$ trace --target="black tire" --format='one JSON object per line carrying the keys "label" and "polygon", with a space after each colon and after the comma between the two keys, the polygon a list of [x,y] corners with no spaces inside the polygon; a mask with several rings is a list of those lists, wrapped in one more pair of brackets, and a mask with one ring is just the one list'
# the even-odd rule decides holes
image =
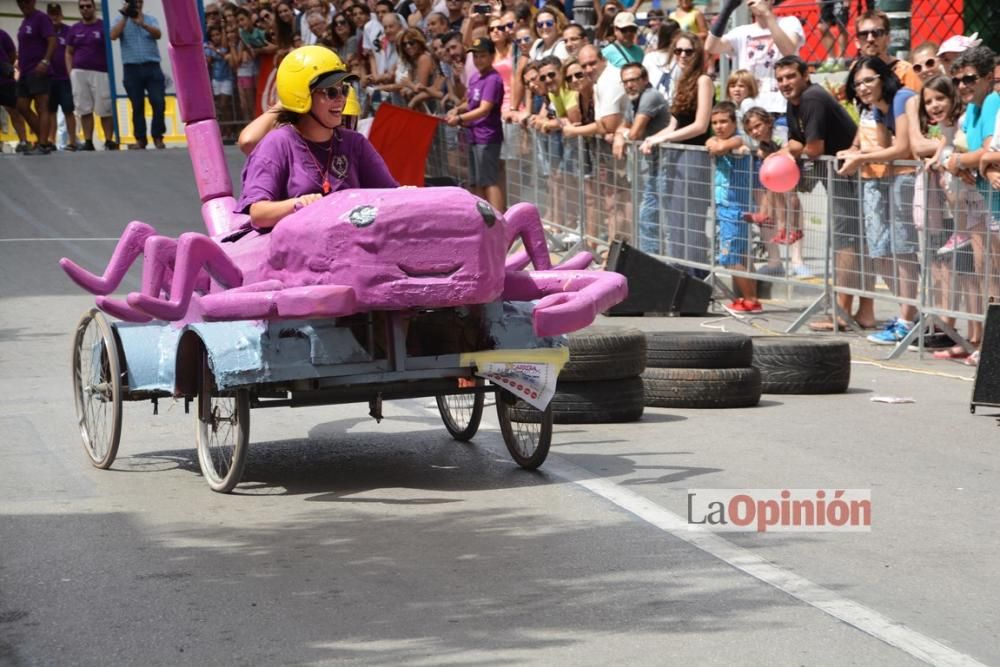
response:
{"label": "black tire", "polygon": [[84,448],[93,465],[100,469],[108,469],[114,463],[120,443],[123,409],[122,379],[125,369],[116,335],[103,313],[93,308],[83,315],[76,328],[72,354],[72,377],[77,419]]}
{"label": "black tire", "polygon": [[220,393],[216,388],[212,372],[208,365],[207,352],[203,352],[201,383],[196,414],[197,426],[197,449],[199,464],[203,475],[212,490],[221,493],[229,493],[241,480],[246,462],[249,440],[249,390],[237,389]]}
{"label": "black tire", "polygon": [[762,393],[760,372],[754,368],[714,369],[697,369],[647,368],[642,377],[645,393],[645,405],[653,407],[696,408],[732,408],[751,407],[758,404]]}
{"label": "black tire", "polygon": [[752,366],[752,338],[741,334],[721,332],[647,332],[647,368],[691,368],[714,369],[746,368]]}
{"label": "black tire", "polygon": [[[544,462],[550,449],[553,421],[552,403],[542,412],[517,400],[515,396],[503,390],[497,390],[496,403],[498,418],[506,448],[514,461],[524,469],[535,470]],[[517,404],[525,405],[525,409],[515,410]],[[520,419],[525,415],[529,419]]]}
{"label": "black tire", "polygon": [[[642,380],[638,377],[596,382],[560,382],[550,404],[555,424],[618,423],[638,421],[642,416],[644,410],[643,389]],[[537,420],[537,411],[522,401],[518,401],[513,410],[517,418],[524,421]]]}
{"label": "black tire", "polygon": [[850,384],[851,366],[851,355],[849,343],[845,340],[835,340],[805,336],[754,337],[753,354],[753,365],[761,371],[763,394],[826,394],[846,392]]}
{"label": "black tire", "polygon": [[471,440],[478,431],[482,417],[485,398],[483,391],[474,393],[469,393],[435,396],[440,415],[447,430],[454,439],[464,442]]}
{"label": "black tire", "polygon": [[639,375],[646,366],[646,337],[639,329],[629,329],[605,327],[592,327],[584,331],[568,335],[570,357],[559,376],[559,382],[597,381],[627,378]]}

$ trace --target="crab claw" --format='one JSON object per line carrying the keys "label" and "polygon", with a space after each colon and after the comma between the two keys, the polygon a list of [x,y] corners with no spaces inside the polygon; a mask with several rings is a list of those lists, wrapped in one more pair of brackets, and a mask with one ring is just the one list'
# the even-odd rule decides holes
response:
{"label": "crab claw", "polygon": [[95,300],[97,306],[104,312],[116,318],[127,322],[144,323],[151,321],[151,317],[133,308],[123,301],[103,296],[98,296]]}
{"label": "crab claw", "polygon": [[506,222],[506,239],[508,248],[518,236],[522,239],[526,251],[536,269],[543,270],[551,268],[551,261],[539,213],[536,206],[526,202],[522,202],[510,207],[503,215]]}
{"label": "crab claw", "polygon": [[510,300],[525,300],[540,299],[533,310],[533,329],[538,336],[549,336],[569,333],[583,328],[592,323],[598,314],[624,300],[628,292],[626,277],[620,274],[603,271],[554,271],[514,272],[508,273],[503,297]]}
{"label": "crab claw", "polygon": [[98,276],[86,270],[67,258],[60,259],[59,263],[70,279],[84,289],[96,295],[106,295],[115,290],[136,258],[143,253],[146,240],[156,234],[156,230],[150,225],[138,221],[134,221],[127,225],[114,250],[111,258],[102,276]]}
{"label": "crab claw", "polygon": [[553,270],[583,270],[588,268],[593,261],[593,255],[588,251],[583,251],[570,257],[565,259],[557,265],[553,267]]}

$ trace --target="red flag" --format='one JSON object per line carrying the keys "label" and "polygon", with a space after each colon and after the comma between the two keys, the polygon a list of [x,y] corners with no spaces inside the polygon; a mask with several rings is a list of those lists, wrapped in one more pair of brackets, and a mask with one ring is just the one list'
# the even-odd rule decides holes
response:
{"label": "red flag", "polygon": [[379,107],[373,120],[368,139],[383,158],[391,174],[402,185],[423,186],[426,160],[439,120],[432,116],[407,109],[383,103]]}

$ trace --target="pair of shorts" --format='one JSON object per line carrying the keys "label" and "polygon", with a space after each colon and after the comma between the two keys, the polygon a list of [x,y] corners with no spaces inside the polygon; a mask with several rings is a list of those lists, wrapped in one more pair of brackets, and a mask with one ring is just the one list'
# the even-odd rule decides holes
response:
{"label": "pair of shorts", "polygon": [[60,107],[64,114],[72,114],[75,110],[71,84],[69,79],[61,80],[52,79],[50,82],[50,88],[48,102],[48,109],[51,113],[55,113]]}
{"label": "pair of shorts", "polygon": [[849,19],[849,3],[844,0],[820,0],[820,22],[829,27],[836,25],[839,26],[842,30],[846,30]]}
{"label": "pair of shorts", "polygon": [[743,212],[738,208],[718,206],[716,210],[718,229],[718,250],[717,261],[720,266],[746,265],[749,248],[749,224],[743,220]]}
{"label": "pair of shorts", "polygon": [[17,87],[16,82],[9,82],[11,83],[0,84],[0,106],[7,107],[16,107],[17,91]]}
{"label": "pair of shorts", "polygon": [[233,96],[233,81],[230,79],[220,80],[212,79],[211,82],[212,86],[213,96]]}
{"label": "pair of shorts", "polygon": [[881,179],[866,179],[862,181],[862,199],[864,212],[867,255],[873,258],[890,258],[896,256],[917,254],[918,248],[917,237],[912,218],[912,207],[915,179],[913,174],[903,174]]}
{"label": "pair of shorts", "polygon": [[502,144],[498,143],[490,144],[469,144],[469,186],[474,187],[484,187],[499,185],[500,157]]}
{"label": "pair of shorts", "polygon": [[20,78],[17,82],[17,97],[26,98],[49,94],[50,86],[50,77],[46,74],[39,74],[32,72],[27,74],[22,74]]}
{"label": "pair of shorts", "polygon": [[255,77],[251,76],[238,76],[237,83],[239,89],[246,90],[254,90],[256,82]]}
{"label": "pair of shorts", "polygon": [[74,105],[77,113],[82,116],[95,114],[100,118],[111,117],[112,109],[108,73],[94,70],[73,69],[70,74]]}

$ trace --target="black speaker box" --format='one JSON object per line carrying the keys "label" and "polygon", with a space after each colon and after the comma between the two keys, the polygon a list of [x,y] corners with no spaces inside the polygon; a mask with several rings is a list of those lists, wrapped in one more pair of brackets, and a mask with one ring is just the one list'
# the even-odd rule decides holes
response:
{"label": "black speaker box", "polygon": [[980,360],[977,367],[970,408],[973,413],[977,405],[992,407],[1000,407],[1000,304],[991,303],[987,309],[980,354]]}
{"label": "black speaker box", "polygon": [[662,315],[676,314],[685,315],[699,315],[707,313],[712,291],[711,285],[696,279],[677,269],[666,264],[620,240],[611,243],[605,269],[622,274],[628,279],[629,295],[624,301],[608,310],[605,314],[612,316]]}

